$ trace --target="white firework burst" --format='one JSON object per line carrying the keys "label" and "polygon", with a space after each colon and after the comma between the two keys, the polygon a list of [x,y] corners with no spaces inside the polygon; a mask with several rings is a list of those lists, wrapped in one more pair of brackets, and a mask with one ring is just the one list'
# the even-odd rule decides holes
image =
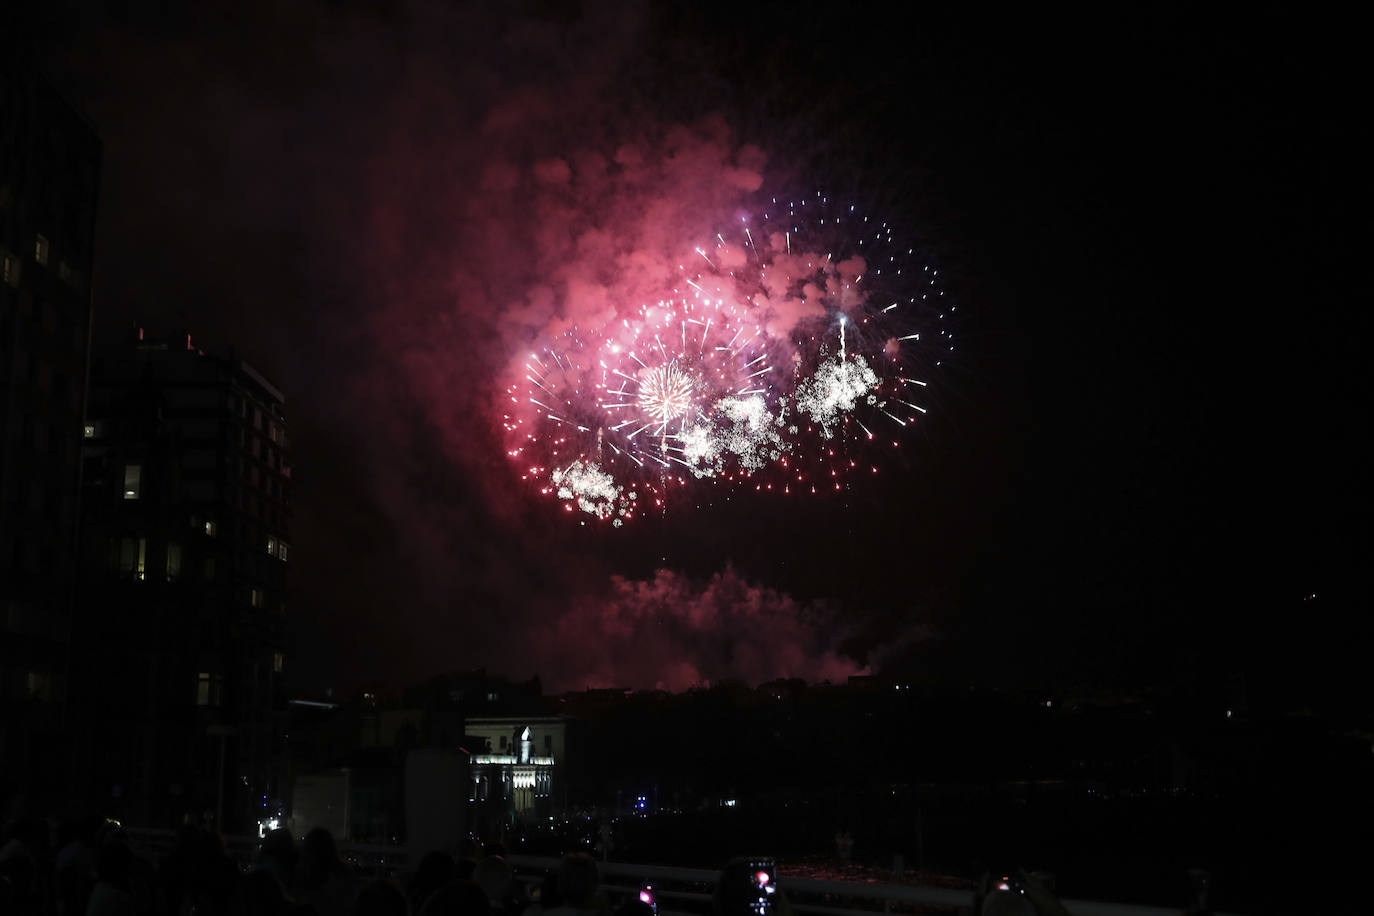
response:
{"label": "white firework burst", "polygon": [[600,468],[596,463],[579,459],[574,461],[566,467],[554,470],[550,476],[558,497],[575,503],[578,508],[603,520],[614,519],[614,524],[620,526],[622,518],[631,517],[637,494],[616,483],[614,477]]}
{"label": "white firework burst", "polygon": [[685,416],[693,409],[697,385],[692,376],[679,367],[677,360],[641,371],[637,399],[643,413],[658,423],[661,430],[672,421]]}
{"label": "white firework burst", "polygon": [[747,472],[753,472],[778,459],[789,447],[781,436],[781,418],[773,414],[762,396],[753,395],[743,398],[723,398],[714,404],[708,417],[701,422],[685,428],[679,436],[681,460],[697,478],[712,477],[728,471],[732,466]]}
{"label": "white firework burst", "polygon": [[826,359],[817,368],[813,375],[798,384],[795,400],[796,409],[807,415],[819,425],[825,438],[831,438],[844,415],[851,413],[860,399],[864,399],[879,383],[879,378],[861,355],[847,359],[841,354]]}

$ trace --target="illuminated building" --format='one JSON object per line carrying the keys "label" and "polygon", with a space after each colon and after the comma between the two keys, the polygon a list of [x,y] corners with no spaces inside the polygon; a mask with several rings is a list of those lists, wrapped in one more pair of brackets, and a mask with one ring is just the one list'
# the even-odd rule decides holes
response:
{"label": "illuminated building", "polygon": [[102,144],[93,129],[26,61],[19,37],[0,25],[0,785],[22,790],[38,803],[65,799],[68,750],[63,723],[78,510],[81,430],[91,311],[90,280]]}
{"label": "illuminated building", "polygon": [[465,740],[483,742],[481,747],[471,749],[469,773],[472,783],[470,798],[477,813],[475,823],[487,825],[549,816],[563,807],[559,799],[565,776],[560,767],[566,760],[568,722],[564,717],[547,717],[525,718],[468,718],[464,725]]}
{"label": "illuminated building", "polygon": [[287,572],[289,567],[292,463],[282,392],[240,358],[205,353],[185,334],[154,341],[140,329],[128,341],[94,356],[85,436],[82,508],[82,578],[74,637],[73,699],[87,725],[78,755],[93,802],[131,824],[176,824],[187,811],[202,817],[222,810],[223,830],[253,832],[256,822],[276,815],[284,753],[281,737]]}

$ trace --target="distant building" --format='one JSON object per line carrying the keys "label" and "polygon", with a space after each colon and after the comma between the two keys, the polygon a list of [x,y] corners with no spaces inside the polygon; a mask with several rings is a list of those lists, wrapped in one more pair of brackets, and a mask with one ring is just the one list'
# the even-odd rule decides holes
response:
{"label": "distant building", "polygon": [[561,810],[562,775],[558,765],[566,760],[568,720],[560,717],[504,718],[470,718],[465,723],[465,737],[482,741],[482,748],[468,748],[471,755],[469,774],[473,782],[470,798],[478,812],[473,822],[489,829],[499,823],[547,817]]}
{"label": "distant building", "polygon": [[77,755],[86,789],[101,808],[135,825],[172,824],[191,813],[231,832],[251,832],[258,821],[277,816],[285,762],[283,673],[290,539],[292,461],[282,392],[242,359],[206,354],[186,335],[154,340],[139,330],[127,341],[94,357],[84,440],[82,569],[73,642],[73,700],[85,742]]}
{"label": "distant building", "polygon": [[570,718],[551,715],[538,678],[516,683],[480,670],[438,676],[406,691],[407,703],[425,710],[422,743],[434,747],[452,747],[458,741],[469,754],[471,825],[480,835],[492,834],[515,822],[562,813],[567,804],[569,783],[574,776],[567,763],[578,754],[570,752]]}
{"label": "distant building", "polygon": [[66,798],[69,751],[62,722],[77,528],[81,433],[91,311],[90,281],[101,155],[97,132],[26,62],[17,40],[0,27],[0,784],[23,792],[39,805]]}

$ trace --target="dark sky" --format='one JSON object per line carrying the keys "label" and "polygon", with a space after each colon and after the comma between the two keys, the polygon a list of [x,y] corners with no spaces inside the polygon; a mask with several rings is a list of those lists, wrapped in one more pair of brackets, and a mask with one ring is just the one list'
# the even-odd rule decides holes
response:
{"label": "dark sky", "polygon": [[[298,473],[293,531],[293,678],[301,688],[406,682],[475,665],[564,687],[780,676],[840,677],[864,665],[906,673],[1016,682],[1159,680],[1183,669],[1317,664],[1368,631],[1348,617],[1369,599],[1369,313],[1356,278],[1358,159],[1368,131],[1354,92],[1353,28],[1270,6],[1236,15],[1109,11],[895,18],[880,5],[474,3],[169,5],[133,2],[56,9],[34,24],[51,78],[97,125],[106,144],[96,266],[97,340],[115,340],[137,321],[241,352],[287,392]],[[512,356],[557,322],[586,314],[588,288],[626,291],[626,258],[664,258],[673,235],[729,214],[740,170],[759,174],[763,187],[852,195],[890,216],[940,265],[960,306],[959,353],[933,378],[930,413],[873,482],[821,503],[738,499],[639,519],[624,529],[580,525],[515,481],[494,413]]]}

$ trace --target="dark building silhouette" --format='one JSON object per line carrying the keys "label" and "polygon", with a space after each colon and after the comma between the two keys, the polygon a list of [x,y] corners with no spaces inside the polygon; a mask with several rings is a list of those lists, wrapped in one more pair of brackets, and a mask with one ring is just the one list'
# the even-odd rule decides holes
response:
{"label": "dark building silhouette", "polygon": [[77,526],[81,436],[91,310],[92,249],[102,147],[96,132],[29,64],[17,37],[0,37],[0,786],[41,806],[59,800],[65,792],[65,764],[69,755],[62,724]]}
{"label": "dark building silhouette", "polygon": [[[453,791],[463,800],[466,826],[480,836],[492,837],[517,824],[543,823],[565,812],[582,751],[577,721],[555,713],[538,677],[518,683],[480,670],[439,675],[385,698],[372,688],[348,702],[291,699],[292,804],[288,822],[296,834],[324,824],[342,837],[364,842],[392,842],[407,836],[417,792],[440,798]],[[413,752],[429,763],[424,768],[411,767]],[[461,768],[450,765],[461,758]]]}
{"label": "dark building silhouette", "polygon": [[73,642],[73,706],[82,723],[77,776],[95,804],[133,824],[161,825],[222,810],[221,828],[244,833],[276,813],[284,767],[282,678],[291,508],[291,456],[284,415],[285,396],[242,359],[206,354],[185,335],[152,341],[139,329],[132,339],[93,356],[84,452],[81,552],[82,576]]}
{"label": "dark building silhouette", "polygon": [[542,820],[567,808],[569,782],[576,780],[569,762],[578,756],[576,723],[557,714],[538,677],[516,683],[481,670],[437,676],[404,691],[406,704],[424,711],[423,740],[433,747],[461,746],[469,756],[470,825],[480,834],[490,834],[519,821]]}

